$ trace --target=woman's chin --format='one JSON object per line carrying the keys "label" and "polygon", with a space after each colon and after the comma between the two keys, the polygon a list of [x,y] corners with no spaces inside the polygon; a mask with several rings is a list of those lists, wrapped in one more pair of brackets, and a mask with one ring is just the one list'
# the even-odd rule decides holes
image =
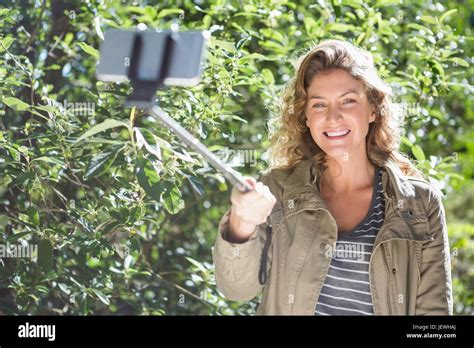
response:
{"label": "woman's chin", "polygon": [[349,149],[348,149],[345,147],[341,146],[341,147],[334,148],[334,147],[323,149],[323,150],[327,156],[337,159],[349,160],[348,159],[349,153]]}

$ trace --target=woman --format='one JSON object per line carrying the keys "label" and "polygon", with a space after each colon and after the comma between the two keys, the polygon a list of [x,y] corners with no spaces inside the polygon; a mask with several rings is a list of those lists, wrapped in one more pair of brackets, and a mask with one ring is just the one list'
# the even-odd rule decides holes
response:
{"label": "woman", "polygon": [[296,75],[283,95],[281,125],[273,137],[271,153],[275,166],[261,175],[260,182],[247,178],[255,190],[243,194],[234,189],[231,195],[232,207],[221,220],[214,250],[214,258],[217,287],[230,300],[249,301],[263,290],[263,297],[256,314],[355,315],[452,315],[450,258],[444,210],[438,193],[421,176],[408,159],[398,152],[401,123],[396,117],[389,101],[390,90],[378,76],[370,54],[344,41],[328,40],[316,46],[298,61]]}

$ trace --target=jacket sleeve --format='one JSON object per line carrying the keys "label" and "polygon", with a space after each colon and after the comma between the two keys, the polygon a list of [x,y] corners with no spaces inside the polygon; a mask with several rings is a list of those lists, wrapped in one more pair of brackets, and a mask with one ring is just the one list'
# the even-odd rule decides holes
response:
{"label": "jacket sleeve", "polygon": [[[226,235],[228,231],[228,225],[230,213],[230,208],[220,221],[218,232],[213,251],[213,258],[215,269],[215,276],[217,287],[229,300],[240,301],[248,301],[252,299],[262,290],[263,286],[259,284],[258,275],[261,255],[266,239],[265,229],[267,225],[266,223],[259,225],[251,235],[248,241],[241,243],[232,243],[226,240]],[[271,263],[271,246],[268,252],[267,268],[268,273]]]}
{"label": "jacket sleeve", "polygon": [[440,197],[440,193],[430,188],[428,195],[427,211],[430,233],[433,237],[432,240],[424,242],[422,246],[420,274],[420,282],[418,288],[415,315],[452,315],[453,310],[451,276],[451,268],[450,253],[445,215],[444,208]]}

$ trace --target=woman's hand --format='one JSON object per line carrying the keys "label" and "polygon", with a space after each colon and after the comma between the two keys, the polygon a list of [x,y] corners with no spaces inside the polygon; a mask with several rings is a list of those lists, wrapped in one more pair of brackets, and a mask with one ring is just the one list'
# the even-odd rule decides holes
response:
{"label": "woman's hand", "polygon": [[264,223],[271,212],[277,200],[270,191],[268,187],[252,178],[246,176],[245,180],[253,187],[252,191],[242,193],[234,187],[231,194],[231,200],[232,204],[230,216],[227,240],[234,243],[242,243],[248,240],[250,236],[255,230],[258,225]]}

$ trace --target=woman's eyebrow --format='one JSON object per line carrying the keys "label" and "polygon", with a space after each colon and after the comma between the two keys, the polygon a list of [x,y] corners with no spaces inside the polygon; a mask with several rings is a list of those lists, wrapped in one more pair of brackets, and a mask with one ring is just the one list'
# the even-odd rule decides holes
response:
{"label": "woman's eyebrow", "polygon": [[[348,94],[353,93],[359,94],[360,93],[356,90],[352,89],[350,90],[345,92],[340,95],[339,97],[342,97]],[[325,99],[325,97],[319,96],[310,96],[309,100],[310,99]]]}

